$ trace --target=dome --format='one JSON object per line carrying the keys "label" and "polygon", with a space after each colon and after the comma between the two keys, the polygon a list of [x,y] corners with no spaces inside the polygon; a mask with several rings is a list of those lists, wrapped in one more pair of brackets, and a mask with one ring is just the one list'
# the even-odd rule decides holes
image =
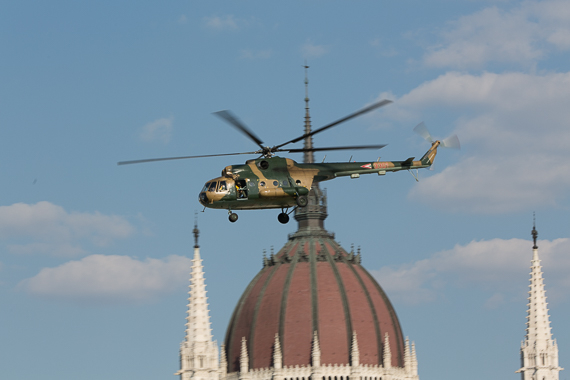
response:
{"label": "dome", "polygon": [[[249,355],[249,369],[273,368],[273,353],[276,333],[280,342],[283,366],[310,366],[314,333],[319,339],[321,364],[350,365],[353,334],[356,333],[360,364],[399,367],[404,367],[405,346],[399,322],[394,309],[381,287],[362,265],[360,253],[348,252],[335,241],[333,236],[324,229],[323,222],[326,217],[326,197],[315,186],[309,195],[309,205],[295,215],[299,223],[299,230],[290,236],[288,241],[278,253],[264,259],[263,267],[247,287],[234,310],[225,338],[225,349],[227,354],[228,372],[240,372],[240,353],[243,337],[246,342]],[[383,363],[386,333],[389,340],[391,363]]]}

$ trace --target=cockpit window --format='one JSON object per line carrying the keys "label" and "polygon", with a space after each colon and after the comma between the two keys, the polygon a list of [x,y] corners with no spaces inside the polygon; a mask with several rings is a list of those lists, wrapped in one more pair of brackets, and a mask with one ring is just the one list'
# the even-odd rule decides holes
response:
{"label": "cockpit window", "polygon": [[203,192],[207,191],[208,187],[209,187],[210,183],[206,183],[201,191],[202,192]]}
{"label": "cockpit window", "polygon": [[220,181],[219,183],[218,192],[223,192],[227,191],[227,188],[226,181]]}
{"label": "cockpit window", "polygon": [[208,190],[209,191],[213,192],[214,191],[215,191],[217,183],[218,182],[213,181],[215,182],[211,182],[209,187]]}

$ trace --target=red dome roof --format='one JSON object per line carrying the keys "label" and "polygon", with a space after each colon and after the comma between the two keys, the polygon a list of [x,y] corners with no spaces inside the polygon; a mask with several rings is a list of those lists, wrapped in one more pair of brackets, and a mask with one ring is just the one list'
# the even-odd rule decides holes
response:
{"label": "red dome roof", "polygon": [[249,357],[249,369],[273,367],[272,358],[275,333],[279,334],[284,366],[311,365],[311,352],[313,332],[317,331],[321,352],[321,364],[350,364],[352,334],[356,331],[361,364],[383,365],[383,345],[385,334],[388,333],[392,358],[391,366],[404,367],[404,343],[398,318],[388,298],[374,278],[360,264],[360,254],[348,253],[322,228],[322,221],[326,215],[315,226],[298,219],[301,227],[277,254],[265,260],[264,267],[250,283],[236,306],[227,331],[225,342],[228,361],[228,372],[236,372],[240,370],[239,362],[242,337],[246,337]]}

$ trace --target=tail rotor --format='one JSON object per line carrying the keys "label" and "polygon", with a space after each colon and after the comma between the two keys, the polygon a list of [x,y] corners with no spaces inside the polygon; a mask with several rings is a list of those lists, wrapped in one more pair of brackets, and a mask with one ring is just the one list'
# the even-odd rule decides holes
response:
{"label": "tail rotor", "polygon": [[[452,135],[440,141],[440,146],[445,148],[460,149],[460,143],[457,135]],[[412,130],[419,135],[432,144],[435,142],[424,123],[425,122],[421,122]]]}
{"label": "tail rotor", "polygon": [[427,141],[431,143],[433,143],[434,142],[432,137],[424,123],[425,122],[420,122],[413,130],[414,132],[419,135]]}

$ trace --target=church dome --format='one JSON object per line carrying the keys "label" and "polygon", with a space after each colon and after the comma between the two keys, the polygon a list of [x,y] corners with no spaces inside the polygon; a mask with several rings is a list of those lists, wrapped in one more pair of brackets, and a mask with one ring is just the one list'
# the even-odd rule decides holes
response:
{"label": "church dome", "polygon": [[[309,195],[309,205],[294,216],[299,222],[299,230],[290,236],[288,241],[280,251],[264,259],[263,267],[250,283],[238,302],[229,324],[225,340],[225,348],[227,355],[228,372],[239,372],[243,337],[246,341],[250,369],[273,368],[276,333],[280,344],[283,366],[312,366],[312,351],[316,334],[320,350],[320,362],[324,365],[350,365],[356,354],[361,365],[405,367],[405,346],[399,322],[394,309],[381,287],[361,264],[360,253],[348,252],[335,241],[333,235],[324,230],[323,221],[326,217],[326,199],[317,186]],[[384,363],[385,339],[389,340],[388,357],[392,363]],[[354,350],[354,333],[357,337],[357,355]]]}

